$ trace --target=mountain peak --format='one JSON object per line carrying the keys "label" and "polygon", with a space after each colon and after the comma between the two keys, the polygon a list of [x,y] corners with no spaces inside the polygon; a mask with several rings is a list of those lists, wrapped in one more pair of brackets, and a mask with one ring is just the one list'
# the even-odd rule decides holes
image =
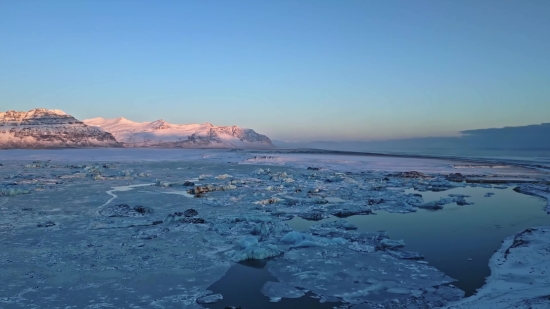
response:
{"label": "mountain peak", "polygon": [[67,148],[80,147],[115,147],[120,146],[112,135],[98,128],[89,126],[60,110],[49,110],[45,108],[36,108],[26,112],[24,111],[14,111],[0,112],[0,125],[4,127],[10,127],[10,129],[0,132],[0,148],[4,149],[15,148]]}
{"label": "mountain peak", "polygon": [[151,123],[152,127],[152,129],[156,130],[167,129],[168,129],[172,126],[162,119],[160,119],[155,121],[154,121]]}

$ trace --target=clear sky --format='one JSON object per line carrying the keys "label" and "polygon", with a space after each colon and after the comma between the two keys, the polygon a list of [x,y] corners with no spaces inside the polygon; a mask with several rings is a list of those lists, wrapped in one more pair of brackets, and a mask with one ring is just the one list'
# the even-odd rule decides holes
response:
{"label": "clear sky", "polygon": [[99,117],[112,118],[121,116],[138,121],[152,121],[161,118],[174,123],[210,122],[214,124],[250,127],[274,139],[293,140],[361,140],[403,137],[450,135],[460,130],[550,122],[550,0],[458,0],[454,1],[296,0],[145,1],[103,0],[0,0],[0,110],[26,110],[37,107],[61,109],[80,119]]}

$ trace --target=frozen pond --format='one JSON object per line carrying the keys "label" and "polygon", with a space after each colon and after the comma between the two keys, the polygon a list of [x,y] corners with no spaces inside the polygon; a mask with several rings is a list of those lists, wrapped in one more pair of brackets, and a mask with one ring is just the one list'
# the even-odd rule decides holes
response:
{"label": "frozen pond", "polygon": [[[486,278],[490,273],[488,262],[493,253],[499,248],[503,239],[527,228],[550,224],[550,217],[542,209],[546,202],[540,198],[517,193],[511,187],[506,189],[493,189],[473,187],[451,189],[443,192],[420,192],[410,189],[408,193],[421,194],[426,201],[434,201],[453,193],[470,196],[468,200],[474,205],[459,206],[455,204],[447,205],[442,210],[430,210],[420,209],[416,212],[407,214],[397,214],[378,211],[376,215],[349,216],[348,221],[358,226],[360,230],[370,232],[381,230],[387,230],[391,239],[405,239],[406,249],[421,253],[429,263],[457,280],[453,284],[471,295],[484,284]],[[296,217],[288,222],[296,230],[305,230],[317,222],[309,221]],[[333,221],[338,218],[331,218],[324,221]],[[487,198],[486,193],[495,193]]]}

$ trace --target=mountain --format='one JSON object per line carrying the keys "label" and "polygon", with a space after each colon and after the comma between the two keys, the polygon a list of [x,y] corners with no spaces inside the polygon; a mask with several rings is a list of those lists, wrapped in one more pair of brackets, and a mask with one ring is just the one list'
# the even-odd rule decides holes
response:
{"label": "mountain", "polygon": [[121,117],[114,119],[97,118],[84,120],[84,124],[97,127],[111,134],[126,147],[171,147],[194,148],[270,148],[275,147],[267,136],[256,133],[254,130],[242,128],[235,126],[214,126],[210,123],[198,124],[170,124],[162,120],[158,120],[151,122],[135,122]]}
{"label": "mountain", "polygon": [[118,147],[120,145],[111,134],[104,131],[98,128],[89,126],[60,110],[49,110],[42,108],[38,108],[26,112],[10,111],[4,112],[0,112],[0,149],[23,148],[65,148],[88,147]]}

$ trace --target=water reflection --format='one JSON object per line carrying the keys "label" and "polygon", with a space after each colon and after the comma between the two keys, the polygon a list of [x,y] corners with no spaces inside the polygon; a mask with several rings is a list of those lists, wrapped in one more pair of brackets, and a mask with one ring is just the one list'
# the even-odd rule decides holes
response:
{"label": "water reflection", "polygon": [[244,309],[252,308],[273,309],[302,309],[307,308],[330,309],[341,304],[337,303],[319,303],[318,299],[312,298],[313,294],[309,293],[302,297],[295,299],[284,299],[275,303],[261,293],[261,290],[264,284],[269,281],[278,282],[277,278],[270,274],[266,267],[268,260],[249,260],[237,264],[228,270],[225,276],[207,289],[223,295],[224,299],[216,304],[202,305],[207,308],[218,309],[222,309],[228,306],[242,307]]}
{"label": "water reflection", "polygon": [[[429,263],[457,280],[454,284],[470,295],[483,285],[486,277],[490,275],[488,262],[493,253],[499,248],[503,239],[527,228],[537,226],[550,224],[550,217],[542,210],[545,203],[543,199],[518,193],[509,188],[505,189],[493,189],[474,187],[466,187],[440,192],[421,192],[410,189],[407,193],[421,194],[426,202],[438,200],[451,194],[462,194],[471,196],[465,199],[475,205],[460,206],[453,204],[446,205],[443,210],[434,211],[419,209],[416,213],[400,214],[378,211],[376,215],[349,216],[348,221],[358,226],[360,231],[371,232],[387,230],[391,239],[404,239],[406,244],[405,250],[421,252]],[[335,220],[339,218],[331,218],[316,222],[295,218],[287,222],[296,230],[306,230],[312,225],[323,222]],[[484,197],[489,192],[496,193],[490,197]]]}

